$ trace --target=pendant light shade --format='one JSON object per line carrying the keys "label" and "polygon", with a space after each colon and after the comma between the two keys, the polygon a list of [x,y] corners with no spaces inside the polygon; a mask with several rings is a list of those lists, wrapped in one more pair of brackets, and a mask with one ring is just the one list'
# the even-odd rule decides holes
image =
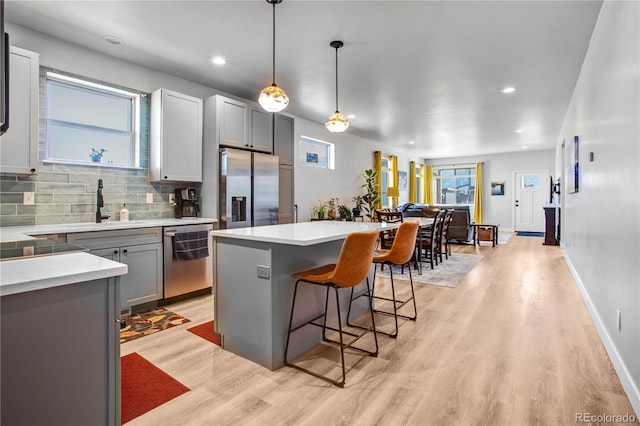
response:
{"label": "pendant light shade", "polygon": [[272,50],[272,71],[273,83],[261,91],[259,98],[259,103],[263,109],[269,112],[278,112],[284,110],[289,103],[289,99],[286,93],[276,85],[275,80],[275,6],[283,1],[281,0],[265,0],[273,6],[273,27]]}
{"label": "pendant light shade", "polygon": [[344,132],[349,126],[349,122],[347,118],[344,114],[340,113],[338,107],[338,49],[343,47],[344,43],[341,41],[331,41],[330,46],[335,49],[336,55],[336,83],[335,87],[336,93],[336,110],[327,120],[325,124],[326,128],[331,132]]}

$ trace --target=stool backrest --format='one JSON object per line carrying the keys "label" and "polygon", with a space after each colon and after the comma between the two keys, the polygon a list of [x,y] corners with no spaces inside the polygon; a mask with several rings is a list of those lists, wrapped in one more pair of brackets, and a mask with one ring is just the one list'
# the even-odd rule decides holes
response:
{"label": "stool backrest", "polygon": [[402,265],[408,262],[411,258],[415,249],[416,240],[419,227],[419,222],[409,222],[403,222],[398,229],[390,251],[387,255],[387,260],[398,265]]}
{"label": "stool backrest", "polygon": [[372,262],[378,236],[378,230],[366,232],[355,232],[348,235],[345,240],[341,249],[331,282],[339,286],[346,287],[354,286],[364,281],[371,269]]}

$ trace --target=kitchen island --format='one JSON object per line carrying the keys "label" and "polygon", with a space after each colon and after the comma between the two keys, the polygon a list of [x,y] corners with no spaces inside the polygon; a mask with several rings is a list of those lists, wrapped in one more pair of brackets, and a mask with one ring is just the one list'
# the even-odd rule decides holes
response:
{"label": "kitchen island", "polygon": [[[213,231],[215,252],[215,328],[222,336],[223,348],[272,370],[282,367],[295,280],[290,277],[292,273],[325,264],[336,262],[344,240],[348,234],[355,232],[397,228],[398,224],[327,221],[310,222]],[[315,286],[300,287],[294,318],[294,325],[320,313],[324,310],[325,292],[323,288],[310,288]],[[294,357],[304,352],[321,340],[321,330],[308,327],[298,331],[291,342],[290,355]],[[367,298],[360,298],[354,303],[351,319],[357,318],[368,310]],[[330,304],[328,322],[335,321],[335,313]],[[348,304],[348,292],[343,292],[342,305],[346,308]],[[365,285],[361,283],[355,291],[364,291]]]}

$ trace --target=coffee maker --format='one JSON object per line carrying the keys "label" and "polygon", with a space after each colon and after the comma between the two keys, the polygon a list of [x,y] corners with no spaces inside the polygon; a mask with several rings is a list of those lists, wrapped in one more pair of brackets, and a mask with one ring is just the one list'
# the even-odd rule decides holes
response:
{"label": "coffee maker", "polygon": [[191,217],[197,217],[200,211],[200,207],[198,203],[198,196],[197,189],[193,187],[186,188],[175,189],[175,209],[174,213],[176,218]]}

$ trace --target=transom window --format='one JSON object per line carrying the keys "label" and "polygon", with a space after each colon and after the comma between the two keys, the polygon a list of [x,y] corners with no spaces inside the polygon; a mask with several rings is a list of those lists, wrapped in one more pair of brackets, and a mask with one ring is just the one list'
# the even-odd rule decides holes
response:
{"label": "transom window", "polygon": [[475,166],[467,165],[459,166],[444,166],[440,167],[436,166],[433,167],[433,184],[434,202],[438,204],[459,205],[466,205],[473,206],[475,193]]}
{"label": "transom window", "polygon": [[47,71],[46,81],[47,160],[65,162],[128,167],[139,167],[140,124],[140,94]]}
{"label": "transom window", "polygon": [[303,165],[333,170],[335,167],[334,157],[335,149],[334,144],[304,136],[301,136],[300,143],[300,161]]}

